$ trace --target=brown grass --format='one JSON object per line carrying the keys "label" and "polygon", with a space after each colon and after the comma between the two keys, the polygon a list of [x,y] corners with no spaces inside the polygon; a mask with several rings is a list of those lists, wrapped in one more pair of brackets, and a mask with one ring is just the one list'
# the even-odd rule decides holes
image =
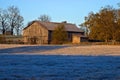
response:
{"label": "brown grass", "polygon": [[120,55],[120,46],[106,45],[91,45],[87,46],[76,46],[64,48],[56,50],[54,50],[43,52],[45,54],[55,54],[70,55]]}
{"label": "brown grass", "polygon": [[[37,51],[33,53],[39,54],[52,55],[112,55],[117,56],[115,55],[120,56],[120,46],[118,45],[84,45],[82,46],[72,46],[58,49],[52,50],[49,51],[49,50],[42,52]],[[15,47],[30,46],[37,46],[35,45],[24,45],[10,44],[0,44],[0,49],[11,48]]]}

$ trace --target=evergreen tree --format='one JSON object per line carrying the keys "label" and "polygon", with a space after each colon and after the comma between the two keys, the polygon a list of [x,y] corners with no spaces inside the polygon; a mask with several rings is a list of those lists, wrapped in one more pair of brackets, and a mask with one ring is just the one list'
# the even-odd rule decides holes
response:
{"label": "evergreen tree", "polygon": [[65,30],[64,24],[62,23],[58,25],[55,29],[52,34],[52,43],[57,44],[61,44],[65,43],[68,39],[67,32]]}

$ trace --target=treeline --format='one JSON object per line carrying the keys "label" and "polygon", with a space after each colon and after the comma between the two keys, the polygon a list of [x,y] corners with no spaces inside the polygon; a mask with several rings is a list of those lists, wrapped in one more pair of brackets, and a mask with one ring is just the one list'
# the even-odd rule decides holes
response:
{"label": "treeline", "polygon": [[22,17],[18,8],[14,6],[11,6],[6,9],[0,9],[0,31],[1,31],[3,35],[7,33],[8,32],[10,32],[11,35],[15,34],[19,35],[20,34],[23,27],[23,24],[24,18]]}
{"label": "treeline", "polygon": [[80,25],[84,27],[85,27],[86,31],[86,35],[88,35],[89,39],[92,40],[99,40],[109,42],[107,41],[112,41],[117,42],[115,41],[120,41],[120,9],[116,9],[110,6],[105,6],[107,7],[103,7],[102,10],[101,8],[99,12],[95,13],[94,12],[88,13],[90,14],[86,17],[85,18],[85,22]]}

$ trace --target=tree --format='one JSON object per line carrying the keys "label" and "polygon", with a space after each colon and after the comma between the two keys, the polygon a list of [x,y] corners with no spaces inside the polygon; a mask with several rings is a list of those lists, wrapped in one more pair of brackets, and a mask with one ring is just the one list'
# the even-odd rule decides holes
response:
{"label": "tree", "polygon": [[18,28],[19,30],[20,28],[23,23],[23,17],[21,16],[18,8],[14,6],[10,6],[8,9],[8,21],[11,31],[11,35],[13,35],[15,27],[18,32]]}
{"label": "tree", "polygon": [[21,31],[23,27],[23,21],[24,21],[23,17],[19,15],[17,18],[17,23],[15,27],[16,33],[18,35],[20,35]]}
{"label": "tree", "polygon": [[52,43],[57,44],[61,44],[65,43],[68,39],[67,32],[65,30],[64,24],[62,23],[58,25],[55,29],[52,34]]}
{"label": "tree", "polygon": [[3,36],[8,29],[8,24],[7,20],[8,16],[7,11],[5,10],[0,9],[0,25]]}
{"label": "tree", "polygon": [[114,40],[115,40],[119,37],[117,36],[119,32],[115,32],[118,31],[120,31],[120,27],[119,29],[120,25],[118,24],[119,20],[118,14],[120,17],[120,15],[119,15],[117,10],[109,6],[102,8],[99,12],[94,14],[93,12],[88,15],[88,17],[85,17],[85,21],[82,25],[86,26],[87,29],[89,29],[89,33],[88,34],[90,39],[103,40],[107,42],[107,41]]}
{"label": "tree", "polygon": [[39,21],[48,22],[52,21],[51,20],[50,16],[44,14],[39,17],[38,18]]}

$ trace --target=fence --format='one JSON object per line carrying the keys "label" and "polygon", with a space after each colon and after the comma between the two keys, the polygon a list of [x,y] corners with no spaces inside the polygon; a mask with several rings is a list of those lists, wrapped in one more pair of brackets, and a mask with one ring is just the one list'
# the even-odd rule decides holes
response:
{"label": "fence", "polygon": [[6,35],[0,35],[0,43],[3,44],[47,44],[48,42],[48,40],[46,36],[32,36],[34,37],[28,36],[14,36],[8,35],[10,36]]}
{"label": "fence", "polygon": [[8,35],[10,36],[6,35],[1,35],[0,38],[0,43],[7,44],[23,44],[22,36],[14,36]]}
{"label": "fence", "polygon": [[[50,42],[50,38],[49,40],[47,36],[20,36],[6,35],[0,35],[0,44],[49,44]],[[110,41],[111,42],[93,42],[95,41],[91,42],[87,41],[89,42],[82,42],[79,44],[92,45],[114,45],[112,44],[116,45],[120,45],[120,42],[114,42],[114,43]]]}

